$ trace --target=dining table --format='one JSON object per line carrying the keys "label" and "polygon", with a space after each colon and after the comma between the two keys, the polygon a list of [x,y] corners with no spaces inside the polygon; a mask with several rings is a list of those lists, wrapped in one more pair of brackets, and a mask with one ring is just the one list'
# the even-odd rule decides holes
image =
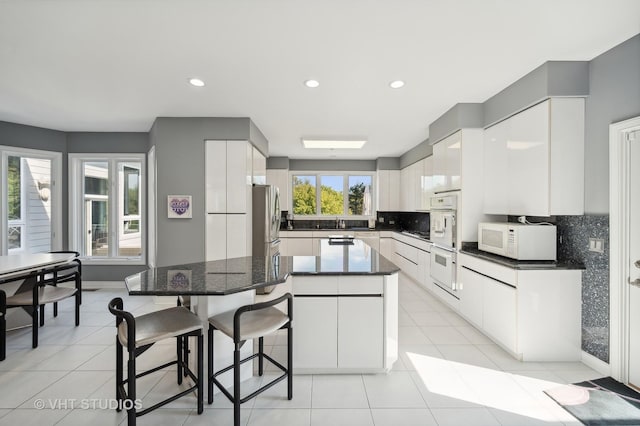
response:
{"label": "dining table", "polygon": [[23,253],[19,254],[13,254],[0,256],[0,283],[16,280],[23,276],[27,276],[35,272],[39,272],[52,267],[63,265],[70,262],[76,256],[72,253]]}

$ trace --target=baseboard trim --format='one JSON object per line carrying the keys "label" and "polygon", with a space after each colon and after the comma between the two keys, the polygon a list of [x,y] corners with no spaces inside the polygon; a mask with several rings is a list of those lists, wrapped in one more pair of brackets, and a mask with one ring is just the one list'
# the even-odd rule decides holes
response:
{"label": "baseboard trim", "polygon": [[605,362],[586,352],[582,350],[582,362],[589,367],[597,371],[605,376],[611,376],[611,369],[610,364]]}

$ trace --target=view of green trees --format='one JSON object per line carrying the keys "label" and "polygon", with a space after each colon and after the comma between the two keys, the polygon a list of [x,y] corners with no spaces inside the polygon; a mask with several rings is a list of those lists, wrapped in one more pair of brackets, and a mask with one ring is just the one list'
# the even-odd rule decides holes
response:
{"label": "view of green trees", "polygon": [[349,215],[362,215],[363,213],[365,185],[363,182],[353,185],[349,189]]}
{"label": "view of green trees", "polygon": [[[321,185],[320,190],[320,212],[317,211],[316,200],[316,185],[314,176],[294,176],[293,189],[293,211],[294,215],[314,215],[318,214],[334,216],[344,215],[344,193],[329,186],[325,185]],[[362,215],[364,203],[365,183],[360,182],[349,187],[348,200],[348,215]]]}

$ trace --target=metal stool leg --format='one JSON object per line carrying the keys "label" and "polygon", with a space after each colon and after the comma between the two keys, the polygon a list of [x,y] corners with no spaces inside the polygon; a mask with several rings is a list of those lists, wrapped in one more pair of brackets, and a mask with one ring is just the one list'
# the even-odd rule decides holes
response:
{"label": "metal stool leg", "polygon": [[234,353],[234,405],[234,426],[240,426],[240,405],[241,407],[240,398],[240,344],[236,342]]}
{"label": "metal stool leg", "polygon": [[208,404],[213,404],[214,394],[213,390],[214,385],[213,381],[214,367],[213,353],[214,345],[213,338],[214,340],[213,327],[209,324],[208,331],[208,375],[207,379],[208,389]]}

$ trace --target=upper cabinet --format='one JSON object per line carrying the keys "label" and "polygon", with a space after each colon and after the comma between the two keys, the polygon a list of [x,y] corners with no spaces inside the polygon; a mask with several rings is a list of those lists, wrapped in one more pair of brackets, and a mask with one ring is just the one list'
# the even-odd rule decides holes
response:
{"label": "upper cabinet", "polygon": [[430,156],[422,160],[423,168],[423,172],[421,178],[421,190],[420,197],[421,201],[419,209],[420,210],[430,211],[430,197],[434,195],[433,180],[433,176],[434,174],[433,169],[434,167],[433,156]]}
{"label": "upper cabinet", "polygon": [[462,131],[459,131],[436,143],[433,147],[433,192],[440,192],[456,190],[461,190],[461,172],[462,168],[461,164],[462,158]]}
{"label": "upper cabinet", "polygon": [[378,211],[396,211],[400,210],[400,170],[377,170],[378,206]]}
{"label": "upper cabinet", "polygon": [[252,184],[266,184],[266,158],[260,151],[253,147],[253,173]]}
{"label": "upper cabinet", "polygon": [[289,173],[287,169],[266,169],[266,183],[270,185],[276,186],[279,190],[280,202],[280,206],[281,210],[291,212],[291,208],[289,184]]}
{"label": "upper cabinet", "polygon": [[405,211],[414,211],[422,209],[422,181],[424,173],[424,160],[422,160],[405,167],[400,172],[400,210]]}
{"label": "upper cabinet", "polygon": [[489,214],[527,215],[534,216],[567,215],[579,215],[584,213],[584,98],[551,98],[517,114],[487,129],[484,138],[484,165],[485,175],[484,198],[484,212]]}
{"label": "upper cabinet", "polygon": [[205,173],[206,197],[206,205],[207,213],[246,213],[251,204],[249,200],[251,196],[250,186],[252,178],[252,145],[246,141],[217,141],[209,140],[205,144],[206,169]]}

